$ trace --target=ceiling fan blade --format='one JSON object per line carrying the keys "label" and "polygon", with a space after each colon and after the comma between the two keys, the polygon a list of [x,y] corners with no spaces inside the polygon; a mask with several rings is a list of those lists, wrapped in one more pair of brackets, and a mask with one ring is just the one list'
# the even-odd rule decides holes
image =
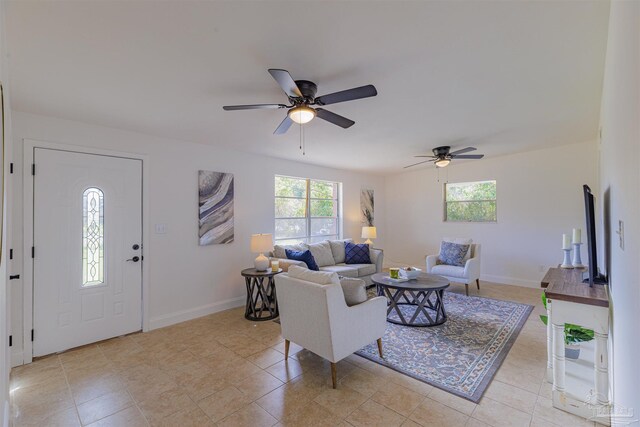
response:
{"label": "ceiling fan blade", "polygon": [[404,169],[419,165],[425,163],[433,161],[431,160],[427,160],[420,162],[403,167],[406,168]]}
{"label": "ceiling fan blade", "polygon": [[376,88],[372,85],[364,86],[324,95],[316,98],[315,103],[319,105],[326,105],[353,100],[369,97],[376,96],[377,92]]}
{"label": "ceiling fan blade", "polygon": [[293,123],[293,121],[289,118],[288,114],[285,118],[276,129],[274,132],[275,135],[280,135],[286,133]]}
{"label": "ceiling fan blade", "polygon": [[413,157],[422,158],[431,158],[435,159],[439,157],[431,155],[430,155],[418,155]]}
{"label": "ceiling fan blade", "polygon": [[287,106],[283,104],[253,104],[251,105],[239,105],[223,106],[223,110],[228,111],[242,110],[259,109],[276,109],[287,108]]}
{"label": "ceiling fan blade", "polygon": [[355,122],[351,120],[339,115],[324,109],[318,108],[316,110],[317,117],[327,121],[343,128],[348,128],[355,124]]}
{"label": "ceiling fan blade", "polygon": [[279,69],[269,69],[268,71],[271,75],[277,82],[283,90],[289,97],[298,98],[303,97],[302,93],[288,71]]}
{"label": "ceiling fan blade", "polygon": [[472,147],[468,147],[463,149],[462,149],[452,152],[449,153],[449,155],[456,155],[466,153],[468,152],[477,150],[476,148]]}
{"label": "ceiling fan blade", "polygon": [[478,154],[476,155],[452,155],[452,158],[457,159],[481,159],[485,156],[482,154]]}

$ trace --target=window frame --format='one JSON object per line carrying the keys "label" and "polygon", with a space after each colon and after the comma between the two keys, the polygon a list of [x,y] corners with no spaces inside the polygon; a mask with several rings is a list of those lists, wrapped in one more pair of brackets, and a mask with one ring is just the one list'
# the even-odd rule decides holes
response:
{"label": "window frame", "polygon": [[[443,222],[458,223],[486,223],[490,224],[498,222],[498,205],[497,201],[498,197],[497,184],[497,179],[487,179],[483,180],[458,182],[447,182],[443,184]],[[447,218],[447,207],[448,203],[470,203],[473,202],[495,202],[495,220],[452,220]],[[486,182],[493,182],[495,187],[496,196],[495,199],[464,200],[447,202],[447,185],[452,184],[474,184],[483,183]]]}
{"label": "window frame", "polygon": [[[312,239],[317,238],[326,238],[326,240],[333,238],[338,239],[342,239],[342,183],[337,181],[297,177],[286,175],[274,175],[274,244],[284,241],[298,240],[298,242],[311,243]],[[275,181],[279,178],[288,178],[300,180],[304,180],[306,185],[305,193],[305,197],[281,196],[275,195]],[[275,217],[275,199],[305,200],[305,217]],[[276,234],[276,229],[275,225],[278,220],[300,220],[304,218],[306,225],[306,236],[298,236],[278,238]],[[335,204],[335,208],[336,216],[311,216],[311,202],[315,200],[332,200]],[[335,219],[336,223],[336,233],[327,235],[313,235],[311,229],[311,224],[313,219]],[[334,198],[328,199],[311,197],[311,182],[329,183],[336,186],[336,193]]]}

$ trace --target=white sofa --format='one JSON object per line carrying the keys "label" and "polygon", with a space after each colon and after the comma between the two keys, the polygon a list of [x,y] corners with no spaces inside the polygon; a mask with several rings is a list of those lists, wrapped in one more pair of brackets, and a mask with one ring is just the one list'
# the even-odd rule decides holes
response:
{"label": "white sofa", "polygon": [[461,283],[465,284],[465,290],[467,297],[469,294],[469,283],[476,282],[478,291],[480,287],[479,279],[480,275],[480,265],[481,245],[472,243],[471,242],[469,250],[470,256],[466,261],[464,266],[456,266],[441,264],[438,255],[426,255],[426,272],[432,274],[443,276],[453,282]]}
{"label": "white sofa", "polygon": [[[310,249],[319,267],[320,271],[325,271],[334,272],[341,276],[357,278],[363,279],[368,286],[373,285],[371,276],[382,271],[384,253],[382,249],[370,248],[370,257],[372,264],[345,264],[345,257],[344,246],[345,242],[352,242],[351,238],[342,240],[329,240],[313,244],[302,243],[295,245],[276,245],[273,252],[269,253],[270,260],[278,260],[281,268],[286,272],[289,266],[294,265],[303,267],[307,267],[305,262],[287,259],[284,249],[304,250]],[[326,253],[326,246],[325,242],[328,242],[328,246],[330,250],[330,256],[319,252],[320,248],[324,244]]]}
{"label": "white sofa", "polygon": [[285,361],[288,357],[289,343],[293,342],[331,362],[331,369],[333,388],[336,388],[336,363],[363,347],[377,340],[379,352],[382,358],[382,345],[381,338],[385,333],[387,301],[384,297],[376,297],[351,307],[347,306],[337,274],[326,272],[315,272],[304,270],[312,277],[324,277],[325,282],[319,283],[292,277],[285,272],[275,276],[275,283],[278,299],[282,335],[285,340]]}

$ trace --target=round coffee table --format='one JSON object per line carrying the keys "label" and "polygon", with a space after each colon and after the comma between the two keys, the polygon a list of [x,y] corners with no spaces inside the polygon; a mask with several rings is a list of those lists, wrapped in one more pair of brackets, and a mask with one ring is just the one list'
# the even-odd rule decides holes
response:
{"label": "round coffee table", "polygon": [[[418,278],[406,281],[391,280],[388,273],[377,273],[372,276],[372,280],[376,285],[378,295],[387,297],[388,302],[387,315],[387,321],[396,324],[411,326],[434,326],[442,324],[446,321],[447,317],[445,310],[443,297],[445,289],[449,287],[449,281],[444,277],[430,274],[422,273]],[[404,313],[401,307],[408,307]]]}

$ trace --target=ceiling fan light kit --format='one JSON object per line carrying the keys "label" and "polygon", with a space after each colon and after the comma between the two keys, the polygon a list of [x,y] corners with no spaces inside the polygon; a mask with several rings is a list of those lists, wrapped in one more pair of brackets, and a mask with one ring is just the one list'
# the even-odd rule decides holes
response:
{"label": "ceiling fan light kit", "polygon": [[290,109],[288,112],[288,117],[296,123],[301,124],[305,124],[309,122],[316,117],[316,110],[310,107],[303,105]]}
{"label": "ceiling fan light kit", "polygon": [[436,167],[443,168],[449,165],[451,161],[451,160],[446,158],[442,158],[435,161],[435,163]]}

